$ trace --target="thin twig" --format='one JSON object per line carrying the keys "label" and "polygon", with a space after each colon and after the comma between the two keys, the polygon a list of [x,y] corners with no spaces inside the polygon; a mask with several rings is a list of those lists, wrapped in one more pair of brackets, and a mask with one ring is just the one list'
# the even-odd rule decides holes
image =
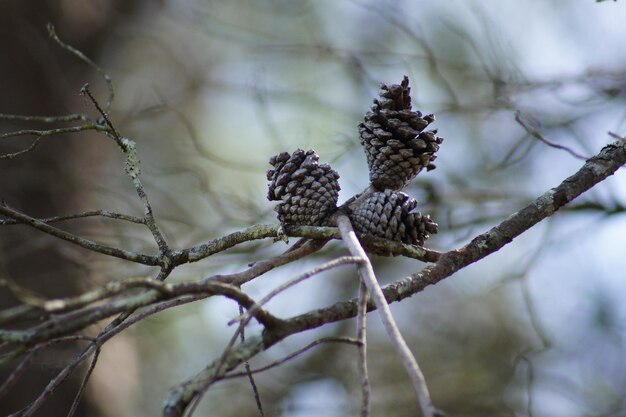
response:
{"label": "thin twig", "polygon": [[[16,417],[25,417],[33,413],[42,406],[47,399],[66,378],[90,355],[112,337],[136,323],[151,315],[155,314],[167,309],[191,302],[197,301],[201,297],[195,296],[188,296],[180,299],[170,300],[150,307],[142,311],[113,327],[103,330],[96,339],[88,338],[94,341],[78,355],[55,376],[49,383],[41,394],[25,409],[17,413],[10,415]],[[59,340],[67,340],[81,338],[78,336],[70,336]],[[27,412],[29,414],[21,414]]]}
{"label": "thin twig", "polygon": [[[282,230],[280,225],[270,225],[263,224],[251,226],[244,230],[235,232],[219,238],[185,249],[173,251],[172,256],[176,263],[196,262],[214,254],[248,241],[272,237],[279,238],[282,232],[291,237],[303,237],[320,240],[340,239],[340,233],[336,227],[299,226],[290,226]],[[396,255],[400,255],[427,262],[436,262],[442,254],[433,250],[413,245],[409,245],[394,241],[364,237],[363,241],[366,248],[374,249],[378,252],[384,251]]]}
{"label": "thin twig", "polygon": [[528,125],[522,118],[521,112],[518,109],[515,113],[515,121],[523,127],[529,135],[539,140],[545,144],[551,147],[565,151],[577,159],[586,160],[590,158],[580,154],[576,152],[569,147],[552,142],[547,139],[536,129]]}
{"label": "thin twig", "polygon": [[236,322],[247,322],[252,315],[260,308],[268,302],[274,297],[280,293],[303,281],[316,275],[339,266],[344,265],[357,263],[362,261],[362,259],[354,256],[344,256],[323,264],[296,277],[291,279],[272,290],[245,313],[229,321],[227,325],[231,325]]}
{"label": "thin twig", "polygon": [[72,114],[57,116],[44,116],[22,115],[8,114],[0,113],[0,120],[15,121],[33,122],[52,123],[67,122],[78,121],[87,121],[91,120],[85,115],[81,114]]}
{"label": "thin twig", "polygon": [[111,77],[100,67],[83,53],[77,49],[63,42],[58,36],[52,23],[48,23],[47,28],[49,36],[60,46],[74,55],[97,71],[102,77],[106,83],[109,95],[108,95],[105,114],[110,114],[111,109],[114,98],[114,90]]}
{"label": "thin twig", "polygon": [[[606,146],[595,156],[586,162],[580,170],[565,180],[557,187],[547,192],[488,231],[475,237],[471,242],[461,248],[452,250],[442,254],[437,262],[410,276],[399,280],[385,287],[383,291],[388,302],[401,301],[450,276],[469,265],[497,251],[509,243],[516,237],[551,215],[578,196],[617,171],[626,161],[626,141],[619,140]],[[358,308],[358,300],[340,301],[331,306],[315,310],[289,319],[284,326],[273,330],[266,331],[261,335],[248,337],[245,344],[241,344],[234,348],[229,357],[228,370],[234,369],[244,361],[273,346],[291,335],[356,316]],[[165,401],[163,408],[163,417],[181,417],[199,392],[216,381],[213,363],[197,374],[182,382],[172,389]],[[376,307],[368,303],[368,310]]]}
{"label": "thin twig", "polygon": [[[216,281],[211,281],[171,284],[167,284],[155,279],[139,279],[129,280],[126,286],[122,280],[119,286],[112,287],[114,293],[134,287],[144,287],[151,290],[130,295],[101,304],[72,311],[62,315],[56,315],[51,319],[26,330],[0,330],[0,341],[4,341],[19,344],[33,344],[68,334],[116,314],[123,313],[127,316],[136,309],[163,300],[191,294],[203,294],[205,298],[212,295],[221,295],[231,299],[247,309],[256,306],[256,302],[236,286]],[[256,308],[251,314],[258,322],[267,328],[274,328],[280,326],[284,322],[261,308]],[[81,305],[80,295],[77,299],[63,300],[53,300],[50,305],[62,308],[72,304]],[[87,297],[91,301],[101,299],[103,293],[94,292]]]}
{"label": "thin twig", "polygon": [[[114,219],[126,221],[138,224],[145,224],[145,220],[141,218],[121,213],[118,213],[105,210],[93,210],[69,215],[49,217],[47,218],[40,218],[37,220],[47,223],[53,223],[89,217],[97,217],[97,216]],[[0,219],[0,226],[7,225],[11,225],[24,224],[25,222],[12,219]]]}
{"label": "thin twig", "polygon": [[393,346],[396,350],[412,381],[417,395],[422,412],[425,417],[435,417],[437,412],[432,403],[424,377],[417,362],[401,334],[396,324],[388,304],[380,286],[377,281],[371,264],[358,240],[348,217],[342,213],[337,216],[337,223],[343,239],[351,254],[358,257],[365,258],[364,262],[359,263],[359,271],[361,278],[366,285],[378,310],[381,320]]}
{"label": "thin twig", "polygon": [[84,377],[82,381],[79,389],[74,399],[71,407],[67,417],[73,417],[78,407],[81,398],[85,388],[97,363],[100,353],[100,347],[96,348],[89,366]]}
{"label": "thin twig", "polygon": [[[245,371],[247,375],[250,385],[252,389],[256,405],[258,410],[261,417],[265,417],[263,408],[258,387],[252,374],[251,369],[249,361],[245,360],[244,363]],[[244,343],[245,341],[245,329],[246,323],[240,321],[239,325],[240,337],[241,342]],[[244,314],[244,308],[239,304],[239,312],[240,316]]]}
{"label": "thin twig", "polygon": [[210,293],[222,295],[233,300],[248,310],[250,315],[254,317],[258,322],[267,328],[274,328],[281,325],[282,321],[262,308],[249,296],[238,287],[234,285],[213,281],[202,281],[197,283],[180,284],[172,285],[176,292],[180,292],[180,294],[187,294],[195,292],[202,293]]}
{"label": "thin twig", "polygon": [[0,139],[5,139],[14,137],[25,136],[32,136],[43,137],[62,134],[65,133],[74,133],[92,130],[103,131],[102,127],[96,124],[89,123],[84,125],[60,128],[44,130],[32,129],[25,129],[14,131],[7,132],[0,134]]}
{"label": "thin twig", "polygon": [[230,283],[233,285],[240,286],[256,278],[273,269],[300,259],[318,251],[327,243],[327,240],[312,240],[294,251],[289,250],[282,254],[273,258],[255,263],[249,268],[240,272],[232,274],[215,276],[209,278],[221,282]]}
{"label": "thin twig", "polygon": [[[57,314],[71,311],[102,300],[107,298],[111,298],[119,294],[133,289],[140,288],[155,289],[160,292],[169,293],[169,287],[165,286],[162,282],[148,278],[137,277],[139,278],[127,278],[123,280],[111,282],[107,283],[104,287],[89,291],[75,297],[71,297],[47,300],[31,294],[25,289],[13,281],[0,279],[0,287],[5,286],[22,302],[37,308],[48,314]],[[59,323],[59,318],[57,317],[54,322]]]}
{"label": "thin twig", "polygon": [[[234,333],[216,363],[208,368],[211,370],[212,378],[202,387],[194,398],[187,414],[187,417],[192,417],[204,396],[212,384],[223,376],[224,370],[228,370],[228,364],[229,356],[237,340],[243,330],[243,326],[239,326]],[[244,341],[242,345],[246,342]]]}
{"label": "thin twig", "polygon": [[359,284],[359,297],[357,317],[357,340],[359,341],[358,350],[358,369],[362,396],[361,401],[361,417],[369,417],[370,413],[370,405],[371,389],[369,379],[367,364],[367,347],[366,324],[366,319],[368,295],[367,286],[362,279]]}
{"label": "thin twig", "polygon": [[107,112],[101,108],[100,104],[95,98],[91,92],[89,88],[89,84],[85,83],[81,88],[80,93],[87,96],[103,119],[108,128],[108,130],[122,149],[122,150],[126,151],[123,139],[110,120]]}
{"label": "thin twig", "polygon": [[[109,129],[109,132],[126,156],[126,163],[125,172],[131,178],[137,194],[142,202],[144,207],[145,224],[151,232],[156,243],[160,251],[163,255],[169,254],[170,250],[165,238],[156,223],[151,204],[140,179],[140,174],[139,159],[137,155],[136,145],[134,141],[123,137],[119,134],[110,120],[106,111],[103,110],[89,89],[88,83],[81,88],[81,93],[86,94],[100,113]],[[161,259],[165,262],[170,262],[170,257],[163,256]]]}
{"label": "thin twig", "polygon": [[[361,345],[359,341],[353,338],[347,337],[324,337],[314,341],[281,359],[274,361],[269,364],[259,368],[250,371],[254,374],[263,372],[281,365],[285,363],[318,345],[324,343],[340,343],[351,344],[357,346]],[[221,379],[228,379],[246,376],[247,372],[233,372],[226,375]]]}
{"label": "thin twig", "polygon": [[[56,389],[87,356],[91,351],[89,347],[78,356],[79,360],[75,359],[72,363],[64,368],[56,377],[51,380],[40,395],[24,409],[10,415],[9,417],[29,417],[39,408]],[[88,346],[94,346],[93,343]],[[86,354],[85,352],[90,352]]]}
{"label": "thin twig", "polygon": [[39,144],[42,137],[40,136],[39,136],[28,147],[16,152],[4,154],[0,154],[0,159],[12,159],[21,155],[27,153],[31,151]]}
{"label": "thin twig", "polygon": [[159,265],[161,262],[158,257],[133,252],[103,245],[93,241],[78,236],[49,225],[43,221],[36,219],[25,214],[12,209],[5,205],[0,204],[0,213],[15,220],[28,225],[43,232],[64,240],[92,251],[137,263],[154,266]]}
{"label": "thin twig", "polygon": [[0,399],[8,392],[21,376],[39,353],[43,346],[36,346],[29,351],[27,355],[23,358],[14,370],[8,376],[0,387]]}

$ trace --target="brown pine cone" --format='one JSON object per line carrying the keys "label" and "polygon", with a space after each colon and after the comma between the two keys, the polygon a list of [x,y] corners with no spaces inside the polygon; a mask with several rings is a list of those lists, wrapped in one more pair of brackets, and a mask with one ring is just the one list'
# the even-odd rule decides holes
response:
{"label": "brown pine cone", "polygon": [[372,185],[379,190],[389,189],[398,190],[402,188],[424,168],[430,170],[436,167],[432,163],[436,158],[436,154],[443,139],[436,135],[437,130],[423,131],[427,126],[434,121],[435,117],[431,114],[424,116],[419,111],[415,112],[411,110],[411,102],[409,82],[409,78],[405,75],[401,85],[390,85],[382,84],[379,94],[380,99],[375,99],[370,111],[365,115],[364,122],[359,124],[360,140],[365,149]]}
{"label": "brown pine cone", "polygon": [[411,212],[417,205],[417,201],[404,193],[388,190],[381,192],[374,192],[351,210],[350,218],[356,233],[360,235],[367,235],[410,244],[423,245],[425,240],[432,234],[437,233],[437,224],[431,220],[429,216],[416,212]]}
{"label": "brown pine cone", "polygon": [[305,225],[321,225],[324,219],[336,209],[339,187],[338,181],[339,175],[327,164],[318,164],[319,157],[314,150],[305,151],[298,149],[290,155],[286,151],[270,158],[270,163],[274,168],[267,171],[268,187],[268,200],[273,201],[281,201],[275,209],[282,224]]}

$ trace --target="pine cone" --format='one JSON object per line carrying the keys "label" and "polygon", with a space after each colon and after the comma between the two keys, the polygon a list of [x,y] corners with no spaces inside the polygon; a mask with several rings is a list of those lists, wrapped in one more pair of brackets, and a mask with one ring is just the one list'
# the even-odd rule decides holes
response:
{"label": "pine cone", "polygon": [[409,244],[423,245],[429,235],[437,233],[437,224],[431,220],[429,216],[416,212],[411,212],[417,205],[417,201],[404,193],[387,190],[380,192],[374,192],[353,208],[350,217],[357,234],[377,237]]}
{"label": "pine cone", "polygon": [[424,116],[419,111],[415,112],[411,110],[411,102],[409,82],[409,78],[405,75],[401,85],[391,85],[381,84],[380,99],[375,99],[370,111],[365,115],[364,122],[359,124],[360,140],[365,149],[370,173],[370,180],[373,186],[380,190],[389,189],[398,190],[402,188],[424,168],[431,170],[436,167],[432,163],[436,158],[436,154],[443,139],[436,135],[437,130],[423,131],[427,126],[434,121],[435,117],[431,114]]}
{"label": "pine cone", "polygon": [[274,168],[267,171],[267,178],[270,182],[268,188],[268,200],[273,201],[282,201],[275,209],[281,223],[299,225],[321,225],[324,219],[336,209],[339,187],[338,181],[339,175],[327,164],[318,164],[319,157],[314,150],[306,151],[298,149],[290,155],[286,151],[270,158],[269,162]]}

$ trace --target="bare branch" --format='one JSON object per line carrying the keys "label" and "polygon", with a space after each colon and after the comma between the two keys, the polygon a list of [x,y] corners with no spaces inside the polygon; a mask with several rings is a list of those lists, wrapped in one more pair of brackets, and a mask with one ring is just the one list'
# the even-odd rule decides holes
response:
{"label": "bare branch", "polygon": [[366,319],[368,296],[367,285],[361,280],[359,287],[358,309],[357,316],[357,340],[359,341],[358,350],[358,367],[361,390],[362,394],[361,403],[361,417],[368,417],[370,414],[370,403],[371,389],[368,372],[367,363],[367,347],[366,324]]}
{"label": "bare branch", "polygon": [[[357,347],[362,343],[354,338],[346,337],[325,337],[315,340],[304,347],[292,353],[281,359],[274,361],[269,364],[259,368],[251,370],[251,373],[256,374],[273,368],[279,366],[304,353],[314,347],[324,343],[342,343],[355,345]],[[224,376],[223,379],[230,379],[244,376],[247,374],[243,372],[232,372]]]}
{"label": "bare branch", "polygon": [[[152,306],[134,315],[124,322],[120,322],[116,326],[109,328],[109,326],[94,339],[81,336],[70,336],[47,342],[47,344],[68,340],[80,340],[84,339],[94,341],[78,355],[52,379],[44,391],[29,405],[27,409],[31,413],[35,412],[45,401],[49,396],[65,379],[79,365],[97,349],[112,337],[136,323],[151,315],[155,314],[169,308],[196,301],[202,297],[196,296],[190,296],[182,298],[171,300]],[[12,414],[14,416],[18,415],[22,416],[21,412]]]}
{"label": "bare branch", "polygon": [[298,248],[293,250],[288,250],[284,253],[271,259],[254,263],[250,268],[241,272],[227,275],[220,275],[210,278],[218,281],[228,283],[239,286],[273,269],[300,259],[321,249],[327,242],[327,240],[310,240],[305,244]]}
{"label": "bare branch", "polygon": [[261,307],[268,302],[275,296],[293,286],[307,279],[325,271],[332,269],[339,266],[344,265],[362,262],[364,259],[352,256],[345,256],[333,260],[291,279],[277,287],[257,302],[257,304],[249,309],[247,313],[242,314],[228,322],[228,325],[238,322],[247,322],[250,316],[258,310]]}
{"label": "bare branch", "polygon": [[396,324],[386,299],[375,276],[372,266],[365,252],[361,246],[348,217],[342,213],[337,218],[337,223],[344,242],[353,256],[360,257],[365,260],[358,265],[361,279],[367,287],[378,310],[381,320],[393,346],[394,346],[412,381],[417,394],[422,413],[426,417],[436,417],[437,411],[433,405],[423,374],[417,362],[401,334]]}
{"label": "bare branch", "polygon": [[79,121],[89,121],[90,119],[86,116],[82,114],[72,114],[57,116],[44,116],[22,115],[6,114],[0,113],[0,120],[15,121],[31,122],[54,123],[66,122]]}
{"label": "bare branch", "polygon": [[[329,227],[303,226],[290,226],[283,229],[278,225],[254,225],[244,230],[233,233],[187,249],[172,251],[172,257],[177,264],[191,262],[195,262],[239,244],[253,240],[269,238],[281,238],[283,231],[289,236],[323,240],[334,239],[340,239],[340,234],[337,228]],[[383,251],[416,259],[426,262],[435,262],[440,256],[439,252],[413,245],[409,245],[398,242],[365,237],[364,241],[365,247],[378,251]]]}
{"label": "bare branch", "polygon": [[67,417],[73,417],[76,411],[81,398],[85,388],[96,365],[100,354],[100,348],[96,348],[94,353],[90,364],[82,381],[79,389],[75,397],[70,410]]}
{"label": "bare branch", "polygon": [[[597,156],[589,160],[580,170],[557,187],[540,197],[529,205],[486,233],[479,236],[463,248],[445,253],[437,263],[406,279],[397,282],[385,288],[383,293],[388,301],[398,301],[422,290],[425,286],[438,282],[466,266],[496,251],[507,244],[515,237],[550,215],[582,193],[612,174],[626,162],[626,143],[619,141],[605,147]],[[330,322],[352,317],[356,314],[358,303],[354,300],[335,304],[331,307],[296,317],[287,322],[291,324],[287,334],[283,333],[272,334],[266,333],[264,339],[258,339],[256,347],[249,339],[247,344],[231,354],[234,367],[237,363],[236,356],[241,355],[246,358],[253,356],[261,349],[265,349],[281,340],[288,335],[316,327]],[[164,410],[166,416],[177,416],[185,407],[185,403],[195,396],[194,391],[199,386],[205,386],[208,376],[211,381],[216,381],[208,368],[185,383],[171,393]]]}
{"label": "bare branch", "polygon": [[10,208],[4,204],[0,204],[0,213],[15,220],[28,225],[43,232],[64,240],[92,251],[115,257],[137,263],[154,266],[160,265],[162,262],[159,257],[142,254],[103,245],[93,241],[83,238],[49,225],[43,221],[34,218]]}
{"label": "bare branch", "polygon": [[[420,291],[427,286],[438,282],[470,264],[498,250],[543,219],[552,215],[560,208],[612,174],[621,166],[626,163],[626,141],[617,141],[604,147],[599,154],[587,161],[579,171],[548,192],[489,231],[478,236],[463,248],[445,253],[436,264],[427,267],[422,271],[385,287],[383,292],[388,302],[399,301]],[[356,316],[358,302],[355,299],[289,319],[289,334],[318,327],[321,325]],[[262,345],[266,348],[283,339],[288,334],[265,334]],[[165,410],[174,410],[171,406],[175,403],[178,392],[173,390]],[[256,347],[247,345],[244,352],[254,354]],[[196,377],[202,378],[202,374]]]}
{"label": "bare branch", "polygon": [[[22,410],[10,415],[10,417],[28,417],[32,415],[45,401],[55,390],[70,374],[82,361],[89,354],[84,355],[87,351],[92,352],[87,349],[78,357],[82,360],[75,360],[60,372],[56,377],[51,380],[37,399],[30,403],[27,407]],[[72,340],[72,338],[64,338],[60,340]],[[90,346],[94,346],[92,343]]]}
{"label": "bare branch", "polygon": [[0,386],[0,398],[2,398],[13,386],[40,352],[43,346],[37,346],[29,351],[27,354],[20,362]]}
{"label": "bare branch", "polygon": [[519,110],[515,112],[515,121],[523,127],[529,135],[539,140],[545,144],[551,147],[565,151],[574,157],[578,159],[585,160],[589,159],[589,158],[576,152],[570,148],[566,146],[555,143],[548,140],[540,133],[538,129],[532,127],[526,122],[522,118],[522,114]]}
{"label": "bare branch", "polygon": [[48,23],[47,28],[49,36],[60,46],[74,55],[97,71],[103,78],[107,86],[109,94],[107,101],[105,113],[109,115],[114,98],[114,91],[111,77],[93,61],[80,51],[73,47],[63,42],[58,36],[52,23]]}
{"label": "bare branch", "polygon": [[[626,141],[620,140],[607,145],[595,156],[589,159],[580,170],[565,180],[558,186],[550,190],[488,231],[475,237],[470,243],[461,248],[444,253],[436,263],[428,266],[421,271],[384,287],[383,291],[388,302],[400,301],[450,276],[469,265],[497,251],[542,220],[552,215],[559,209],[611,175],[626,163]],[[292,318],[289,322],[296,324],[300,328],[312,329],[323,324],[356,316],[358,301],[354,299]],[[370,310],[374,307],[368,306]]]}
{"label": "bare branch", "polygon": [[[477,261],[502,248],[516,237],[532,227],[540,221],[554,214],[557,210],[612,174],[626,163],[626,141],[620,140],[605,146],[599,154],[588,160],[578,172],[563,181],[560,185],[546,193],[487,232],[476,237],[464,247],[444,253],[435,264],[428,266],[421,271],[387,286],[382,289],[387,302],[400,301],[448,277],[470,264]],[[269,348],[290,335],[319,327],[326,324],[355,317],[358,311],[358,300],[352,299],[291,318],[283,325],[273,330],[265,330],[262,335],[250,337],[243,343],[232,349],[224,363],[225,369],[231,370],[260,352]],[[215,374],[215,362],[197,374],[171,390],[164,404],[163,417],[180,417],[196,396],[222,376]],[[368,309],[373,310],[376,306],[369,304]]]}
{"label": "bare branch", "polygon": [[[231,360],[230,356],[237,339],[242,333],[244,329],[244,325],[240,325],[234,333],[217,361],[213,362],[212,366],[206,369],[210,376],[210,378],[205,381],[203,385],[199,385],[197,390],[194,394],[193,398],[191,398],[189,410],[186,417],[192,417],[200,403],[203,397],[212,384],[220,380],[223,376],[226,370],[230,369],[229,364]],[[246,344],[244,339],[239,346],[242,346]],[[247,363],[246,358],[242,362]],[[246,372],[251,375],[253,372]]]}
{"label": "bare branch", "polygon": [[[106,112],[102,109],[97,101],[91,93],[87,84],[81,88],[81,93],[86,94],[100,113],[109,129],[108,132],[114,139],[126,156],[126,163],[125,172],[131,178],[137,194],[144,205],[145,224],[151,232],[162,254],[167,254],[170,250],[164,237],[157,225],[153,214],[153,210],[140,178],[140,169],[135,142],[127,138],[121,137],[111,122]],[[166,262],[170,262],[170,257],[161,257]]]}
{"label": "bare branch", "polygon": [[[246,309],[250,309],[256,305],[255,301],[236,286],[212,280],[207,280],[200,282],[169,284],[151,278],[143,279],[137,279],[122,281],[118,284],[113,283],[102,290],[96,290],[74,299],[49,301],[43,305],[53,308],[65,309],[75,306],[79,306],[99,300],[107,296],[136,287],[142,287],[150,290],[137,294],[133,294],[92,307],[72,311],[63,315],[58,315],[53,318],[26,330],[6,330],[0,329],[0,340],[17,344],[27,345],[69,334],[118,313],[126,312],[126,317],[137,308],[153,304],[160,301],[193,294],[202,294],[205,298],[214,295],[222,295],[235,301]],[[257,308],[250,314],[260,323],[269,328],[281,327],[283,321],[270,314],[262,308]]]}
{"label": "bare branch", "polygon": [[[245,360],[244,365],[248,380],[252,389],[256,405],[258,410],[261,417],[265,417],[265,415],[257,384],[253,375],[251,369],[249,362]],[[240,321],[239,326],[240,340],[242,343],[245,342],[245,327],[247,323],[241,322]],[[240,316],[244,314],[244,308],[239,304],[239,312]]]}
{"label": "bare branch", "polygon": [[[436,283],[468,265],[498,250],[522,233],[613,173],[626,162],[626,142],[620,140],[607,146],[596,156],[587,161],[580,170],[562,183],[484,234],[478,236],[463,248],[444,253],[435,264],[427,267],[422,271],[385,287],[383,293],[388,302],[399,301],[420,291],[428,285]],[[245,343],[235,346],[221,363],[221,370],[218,374],[214,373],[216,364],[212,365],[171,392],[164,410],[165,415],[178,416],[198,393],[246,360],[291,335],[332,322],[356,316],[358,309],[358,300],[351,300],[295,317],[273,328],[267,328],[261,336],[248,337]],[[151,306],[149,311],[154,312],[206,296],[209,288],[202,283],[192,283],[177,288],[179,298],[169,300],[165,303]],[[151,290],[147,292],[155,298],[149,299],[138,296],[123,299],[107,307],[109,313],[122,311],[158,302],[165,292]],[[136,321],[133,317],[109,330],[108,335],[120,331]],[[19,343],[28,341],[36,343],[36,339],[21,339],[17,337],[2,338]],[[51,384],[63,378],[72,369],[66,368]],[[370,304],[368,310],[376,308]],[[76,363],[84,360],[78,357]],[[168,296],[175,296],[171,291]],[[5,330],[0,335],[7,335]]]}
{"label": "bare branch", "polygon": [[27,153],[31,151],[39,144],[42,137],[40,136],[39,136],[28,147],[16,152],[4,154],[0,154],[0,159],[12,159],[21,155]]}
{"label": "bare branch", "polygon": [[[37,220],[47,223],[53,223],[70,220],[89,217],[95,217],[97,216],[126,221],[138,224],[145,224],[145,220],[141,218],[121,213],[118,213],[105,210],[93,210],[69,215],[49,217],[47,218],[40,218]],[[0,226],[7,225],[25,224],[26,222],[15,220],[0,219]]]}
{"label": "bare branch", "polygon": [[145,288],[154,289],[167,294],[169,289],[160,281],[147,278],[128,278],[120,281],[107,283],[104,287],[86,292],[78,296],[59,299],[45,300],[27,293],[14,282],[7,280],[0,280],[0,286],[7,286],[17,298],[25,304],[35,307],[48,314],[57,314],[77,309],[104,299],[113,297],[121,293],[137,288]]}
{"label": "bare branch", "polygon": [[73,336],[68,336],[51,340],[36,346],[32,348],[5,380],[1,386],[0,384],[0,398],[2,398],[11,388],[40,352],[47,347],[56,344],[64,342],[82,340],[93,341],[94,339],[87,336],[75,335]]}
{"label": "bare branch", "polygon": [[75,133],[93,130],[104,132],[107,130],[97,124],[89,123],[83,125],[68,127],[43,130],[33,129],[25,129],[7,132],[0,134],[0,139],[4,139],[22,136],[31,136],[44,137],[66,133]]}

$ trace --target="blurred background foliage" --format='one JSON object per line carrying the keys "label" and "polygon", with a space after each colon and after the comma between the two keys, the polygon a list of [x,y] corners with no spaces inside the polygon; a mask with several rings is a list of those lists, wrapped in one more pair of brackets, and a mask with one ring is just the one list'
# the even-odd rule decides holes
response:
{"label": "blurred background foliage", "polygon": [[[113,77],[116,96],[112,118],[118,130],[138,143],[145,183],[159,223],[175,248],[187,247],[254,224],[276,221],[266,194],[265,172],[270,155],[299,148],[313,148],[341,174],[340,203],[368,185],[367,170],[356,127],[377,93],[379,82],[398,83],[406,73],[411,79],[414,108],[436,115],[438,132],[444,139],[435,171],[424,173],[406,189],[441,226],[426,246],[443,251],[457,247],[508,216],[574,172],[583,161],[534,139],[515,118],[550,140],[588,157],[612,140],[606,132],[625,133],[626,123],[626,8],[621,2],[512,0],[426,2],[418,0],[294,1],[281,0],[41,1],[1,0],[0,112],[27,114],[96,113],[78,93],[86,81],[104,102],[107,90],[95,73],[45,38],[45,22],[52,21],[62,39],[84,51]],[[503,416],[598,417],[626,416],[625,274],[625,174],[620,171],[551,219],[533,228],[501,251],[392,308],[424,371],[436,405],[456,417]],[[203,367],[220,353],[233,331],[225,325],[238,311],[230,301],[211,299],[153,316],[110,341],[103,350],[80,413],[91,416],[158,416],[167,389]],[[91,134],[46,139],[36,151],[1,164],[0,197],[31,215],[48,216],[100,208],[140,215],[141,207],[123,170],[123,157],[112,142]],[[357,416],[359,395],[355,348],[325,344],[276,369],[257,375],[262,401],[270,416]],[[5,274],[47,296],[65,295],[130,276],[147,276],[154,271],[85,252],[27,229],[0,229],[0,266]],[[414,416],[417,408],[409,382],[374,315],[369,315],[369,362],[373,392],[373,415]],[[270,309],[284,318],[354,296],[357,289],[354,268],[344,268],[307,281],[272,301]],[[232,272],[285,250],[285,244],[266,241],[248,244],[175,271],[172,280],[190,280],[221,272]],[[224,382],[207,393],[196,416],[256,416],[250,388],[244,379]],[[87,237],[126,248],[149,250],[152,238],[141,229],[93,218],[65,226]],[[336,241],[318,255],[266,275],[244,288],[256,299],[290,277],[346,250]],[[1,411],[14,411],[45,386],[46,376],[61,365],[63,356],[54,351],[29,374],[31,384],[16,387],[14,396],[0,401]],[[352,334],[353,322],[330,325],[289,339],[254,359],[253,367],[279,358],[321,336]],[[389,283],[423,267],[418,261],[374,257],[380,282]],[[65,416],[77,378],[39,416]],[[2,142],[3,150],[21,149],[20,138]],[[5,293],[0,303],[15,302]]]}

